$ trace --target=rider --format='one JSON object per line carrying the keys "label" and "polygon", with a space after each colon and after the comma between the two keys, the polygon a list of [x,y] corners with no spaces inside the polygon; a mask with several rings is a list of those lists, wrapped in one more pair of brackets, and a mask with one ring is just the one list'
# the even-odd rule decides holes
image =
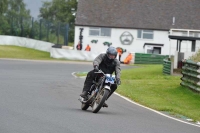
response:
{"label": "rider", "polygon": [[[121,84],[120,77],[120,73],[121,69],[120,66],[120,62],[116,59],[117,53],[117,52],[116,48],[112,47],[109,47],[105,53],[99,55],[94,59],[93,64],[94,69],[89,72],[88,72],[87,76],[85,80],[83,89],[82,94],[80,94],[81,97],[86,98],[89,90],[96,76],[95,72],[98,72],[100,68],[104,73],[108,74],[112,74],[114,71],[116,76],[116,81],[119,86]],[[114,83],[111,87],[111,91],[108,97],[108,99],[117,88],[117,85],[115,84]],[[107,107],[109,106],[105,103],[104,103],[103,107]]]}

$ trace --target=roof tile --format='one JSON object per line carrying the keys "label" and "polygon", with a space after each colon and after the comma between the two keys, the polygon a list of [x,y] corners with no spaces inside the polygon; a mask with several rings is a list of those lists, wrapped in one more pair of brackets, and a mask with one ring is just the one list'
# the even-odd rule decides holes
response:
{"label": "roof tile", "polygon": [[[79,0],[77,13],[76,20],[76,25],[98,26],[103,27],[110,27],[129,28],[148,29],[169,30],[170,28],[191,29],[200,29],[200,0]],[[173,17],[175,17],[175,25],[172,25],[173,21]]]}

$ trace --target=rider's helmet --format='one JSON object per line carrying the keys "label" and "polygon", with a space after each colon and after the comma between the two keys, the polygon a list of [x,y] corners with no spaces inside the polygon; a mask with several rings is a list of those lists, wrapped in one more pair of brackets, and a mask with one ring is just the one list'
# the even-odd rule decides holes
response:
{"label": "rider's helmet", "polygon": [[115,47],[110,46],[107,50],[106,52],[106,56],[108,61],[111,62],[115,59],[117,55],[117,51]]}

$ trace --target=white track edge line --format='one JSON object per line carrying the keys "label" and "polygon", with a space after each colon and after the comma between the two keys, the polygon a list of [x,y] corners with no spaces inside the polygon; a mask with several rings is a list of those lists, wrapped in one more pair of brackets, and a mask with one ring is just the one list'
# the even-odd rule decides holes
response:
{"label": "white track edge line", "polygon": [[74,76],[75,78],[79,78],[74,74],[77,72],[72,72],[72,76]]}
{"label": "white track edge line", "polygon": [[200,127],[200,125],[193,124],[188,122],[186,122],[182,120],[177,119],[170,116],[164,114],[160,112],[150,108],[146,107],[131,100],[126,97],[125,97],[121,95],[116,92],[113,93],[120,97],[126,100],[131,103],[135,104],[136,105],[144,108],[154,112],[165,117],[178,121],[183,123],[198,127]]}

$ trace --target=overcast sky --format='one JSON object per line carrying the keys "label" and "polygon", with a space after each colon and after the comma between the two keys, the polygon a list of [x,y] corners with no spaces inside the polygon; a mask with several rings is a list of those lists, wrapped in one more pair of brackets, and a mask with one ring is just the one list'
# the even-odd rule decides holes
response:
{"label": "overcast sky", "polygon": [[30,9],[30,13],[32,17],[37,18],[37,17],[39,14],[39,9],[41,8],[44,1],[52,1],[50,0],[23,0],[26,5],[27,5],[26,8],[26,9]]}

